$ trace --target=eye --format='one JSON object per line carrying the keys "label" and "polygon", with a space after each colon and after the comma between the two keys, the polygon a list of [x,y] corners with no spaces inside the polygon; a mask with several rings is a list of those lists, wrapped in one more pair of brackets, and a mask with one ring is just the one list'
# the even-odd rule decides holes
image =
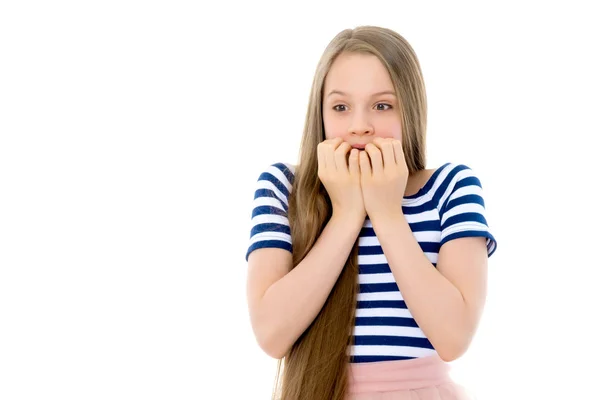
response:
{"label": "eye", "polygon": [[[385,103],[378,103],[376,106],[378,111],[384,111],[392,108],[393,107],[389,104]],[[385,108],[386,107],[388,108]]]}
{"label": "eye", "polygon": [[[345,111],[345,107],[347,106],[344,105],[335,105],[333,108],[334,110],[339,112],[344,111]],[[344,107],[344,109],[339,109],[339,107]]]}

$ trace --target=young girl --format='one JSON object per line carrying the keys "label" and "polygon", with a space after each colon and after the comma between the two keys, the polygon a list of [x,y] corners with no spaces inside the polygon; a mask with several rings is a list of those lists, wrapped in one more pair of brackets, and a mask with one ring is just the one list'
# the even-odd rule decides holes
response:
{"label": "young girl", "polygon": [[418,59],[406,39],[386,28],[360,27],[340,32],[328,45],[316,69],[297,166],[279,162],[270,166],[259,176],[253,202],[251,238],[246,257],[248,264],[248,304],[252,327],[260,347],[269,355],[280,360],[273,398],[286,400],[373,399],[467,399],[463,389],[449,378],[448,362],[460,357],[467,349],[477,327],[486,298],[487,260],[497,247],[486,220],[481,182],[468,166],[450,162],[433,169],[425,169],[426,94]]}

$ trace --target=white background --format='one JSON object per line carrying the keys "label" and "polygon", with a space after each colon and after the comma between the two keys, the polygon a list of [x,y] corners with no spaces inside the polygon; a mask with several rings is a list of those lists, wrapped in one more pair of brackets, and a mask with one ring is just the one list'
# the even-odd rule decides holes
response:
{"label": "white background", "polygon": [[246,252],[254,183],[264,166],[277,161],[295,162],[314,68],[326,44],[342,29],[370,23],[395,29],[413,45],[423,68],[429,103],[428,169],[449,161],[470,165],[482,180],[490,227],[500,246],[490,260],[489,295],[485,314],[469,353],[453,364],[453,375],[480,399],[597,398],[598,318],[598,246],[597,153],[600,71],[597,14],[583,1],[560,7],[542,2],[419,2],[418,6],[401,1],[305,3],[213,3],[170,1],[41,2],[7,1],[0,4],[0,399],[269,399],[276,364],[258,348],[250,328],[245,300]]}

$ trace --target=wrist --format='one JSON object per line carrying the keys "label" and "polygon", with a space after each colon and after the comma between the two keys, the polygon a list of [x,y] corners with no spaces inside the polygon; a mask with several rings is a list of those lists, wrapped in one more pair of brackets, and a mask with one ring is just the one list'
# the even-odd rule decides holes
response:
{"label": "wrist", "polygon": [[369,219],[374,223],[391,223],[393,224],[406,219],[401,209],[393,212],[389,212],[369,213]]}
{"label": "wrist", "polygon": [[366,217],[366,213],[360,213],[348,211],[336,210],[334,209],[331,216],[330,221],[331,221],[337,224],[342,224],[347,226],[350,228],[354,228],[358,227],[360,229],[363,225]]}

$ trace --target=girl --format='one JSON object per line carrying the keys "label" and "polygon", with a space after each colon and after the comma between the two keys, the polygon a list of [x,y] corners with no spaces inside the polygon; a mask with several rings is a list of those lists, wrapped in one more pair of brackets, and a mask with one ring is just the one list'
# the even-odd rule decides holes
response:
{"label": "girl", "polygon": [[248,263],[247,295],[251,324],[259,346],[269,355],[279,360],[273,399],[466,399],[465,391],[449,378],[448,363],[464,354],[477,328],[486,298],[487,260],[497,247],[486,221],[481,182],[468,166],[449,162],[434,169],[425,169],[426,95],[420,66],[412,47],[398,33],[380,27],[360,27],[340,32],[327,47],[319,63],[314,78],[297,166],[281,163],[270,165],[259,177],[253,203],[251,239],[246,256]]}

